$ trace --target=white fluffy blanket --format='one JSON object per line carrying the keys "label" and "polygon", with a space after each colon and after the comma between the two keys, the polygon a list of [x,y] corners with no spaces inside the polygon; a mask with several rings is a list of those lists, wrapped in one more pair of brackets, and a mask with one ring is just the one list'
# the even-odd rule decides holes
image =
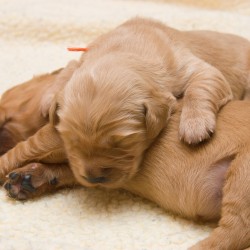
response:
{"label": "white fluffy blanket", "polygon": [[[51,71],[63,66],[71,59],[80,57],[78,53],[66,51],[66,46],[83,46],[100,34],[114,27],[130,17],[138,15],[157,18],[178,29],[209,29],[238,34],[250,39],[250,5],[249,0],[181,0],[173,1],[107,0],[0,0],[0,94],[10,87],[28,79],[35,75]],[[71,249],[78,250],[143,250],[184,249],[208,235],[212,229],[214,225],[198,225],[171,215],[152,203],[125,192],[114,191],[108,192],[101,190],[79,188],[74,190],[64,190],[56,194],[24,203],[13,201],[6,197],[2,189],[0,191],[0,250],[7,250],[51,250],[60,249],[67,250]]]}

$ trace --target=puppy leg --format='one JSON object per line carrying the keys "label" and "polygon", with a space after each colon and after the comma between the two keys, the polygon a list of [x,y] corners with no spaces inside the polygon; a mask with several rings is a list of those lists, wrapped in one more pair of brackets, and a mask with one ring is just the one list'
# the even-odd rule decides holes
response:
{"label": "puppy leg", "polygon": [[8,174],[8,180],[5,182],[4,187],[8,193],[10,197],[20,200],[24,200],[36,197],[55,191],[60,188],[78,185],[72,173],[72,172],[67,164],[47,164],[35,163],[31,163],[23,167],[16,169],[12,172]]}
{"label": "puppy leg", "polygon": [[228,171],[225,184],[223,191],[222,209],[221,218],[219,222],[219,227],[214,230],[209,237],[189,249],[196,250],[204,250],[208,249],[221,250],[235,250],[249,248],[250,246],[250,187],[249,183],[250,177],[250,165],[249,148],[244,154],[238,155],[236,159],[232,163]]}
{"label": "puppy leg", "polygon": [[5,123],[6,123],[6,119],[5,110],[0,107],[0,156],[7,152],[10,148],[14,147],[16,143],[15,140],[11,135],[4,127]]}
{"label": "puppy leg", "polygon": [[54,127],[48,124],[42,128],[34,135],[30,137],[25,141],[18,143],[14,148],[10,150],[0,158],[0,179],[4,179],[7,173],[14,169],[30,162],[37,161],[47,163],[58,163],[66,161],[66,157],[63,146],[63,143],[58,133]]}
{"label": "puppy leg", "polygon": [[210,134],[214,131],[216,123],[216,117],[218,110],[230,100],[233,98],[231,87],[224,77],[221,72],[212,66],[197,58],[195,58],[186,60],[186,66],[183,65],[184,71],[183,77],[182,81],[185,82],[184,93],[184,103],[180,123],[179,132],[181,139],[188,143],[198,143],[205,139],[209,138]]}

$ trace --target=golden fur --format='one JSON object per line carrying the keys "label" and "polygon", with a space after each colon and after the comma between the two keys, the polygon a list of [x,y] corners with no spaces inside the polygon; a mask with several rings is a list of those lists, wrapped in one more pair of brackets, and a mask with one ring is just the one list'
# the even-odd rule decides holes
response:
{"label": "golden fur", "polygon": [[[58,127],[66,148],[69,152],[70,162],[77,177],[81,180],[81,175],[92,181],[105,181],[106,176],[110,180],[107,185],[115,186],[130,178],[136,173],[144,152],[158,135],[164,126],[171,111],[174,107],[175,98],[184,95],[184,107],[181,115],[180,130],[180,136],[190,142],[196,142],[208,137],[210,133],[214,130],[216,114],[219,108],[231,98],[231,88],[235,99],[243,98],[248,95],[249,73],[249,42],[236,36],[205,31],[179,32],[160,23],[144,19],[133,19],[113,31],[100,37],[89,46],[90,50],[85,54],[79,62],[72,62],[59,74],[54,84],[50,85],[41,101],[41,109],[43,117],[47,117],[50,106],[51,120],[54,125],[58,122],[58,113],[61,120]],[[58,96],[56,102],[51,106],[55,93],[59,92],[67,83],[66,87]],[[111,152],[116,144],[119,144],[119,159],[117,151]],[[87,152],[82,152],[82,144],[89,145]],[[114,160],[113,152],[118,159]]]}
{"label": "golden fur", "polygon": [[[134,18],[110,33],[99,38],[89,46],[90,50],[85,54],[79,62],[74,62],[60,72],[49,87],[45,95],[39,97],[39,101],[34,103],[29,100],[26,105],[41,105],[40,111],[34,117],[47,116],[49,108],[51,123],[44,126],[45,119],[35,121],[34,125],[37,130],[43,126],[35,135],[30,137],[33,133],[27,134],[17,141],[27,138],[27,141],[18,143],[16,147],[0,158],[1,174],[2,180],[7,173],[15,169],[9,176],[5,186],[11,195],[19,199],[23,199],[35,196],[62,186],[80,183],[85,186],[100,186],[112,188],[124,188],[154,201],[168,210],[188,218],[209,220],[221,217],[218,228],[208,238],[193,249],[242,249],[250,246],[249,223],[249,169],[248,164],[249,102],[231,102],[219,114],[215,133],[210,142],[204,142],[198,146],[188,146],[179,140],[180,136],[189,142],[197,142],[208,137],[214,129],[217,112],[232,96],[236,99],[247,98],[249,81],[249,42],[236,36],[209,32],[180,32],[153,21]],[[19,184],[27,174],[31,187],[36,188],[36,192],[30,193]],[[176,110],[176,99],[183,95],[183,109],[178,108],[175,115],[170,114]],[[68,159],[74,176],[68,168]],[[55,92],[62,91],[53,99]],[[11,121],[4,119],[5,126]],[[228,239],[221,242],[221,238]]]}
{"label": "golden fur", "polygon": [[82,57],[72,74],[64,89],[58,94],[50,112],[50,116],[61,136],[73,171],[77,179],[82,183],[99,181],[106,182],[106,185],[114,187],[131,178],[137,171],[145,151],[159,134],[165,125],[170,114],[174,109],[176,98],[183,96],[183,106],[179,129],[179,136],[189,143],[197,143],[207,138],[215,129],[217,111],[232,98],[241,99],[247,96],[250,83],[250,43],[246,40],[236,36],[205,31],[181,32],[151,20],[136,18],[125,23],[109,33],[105,34],[89,45],[89,50]]}
{"label": "golden fur", "polygon": [[[184,217],[196,220],[212,220],[219,219],[219,225],[208,238],[196,245],[191,249],[244,249],[250,246],[250,213],[249,209],[250,203],[249,193],[250,189],[249,183],[250,175],[249,161],[250,137],[250,102],[244,101],[235,101],[228,104],[220,111],[217,121],[217,129],[211,140],[198,146],[188,146],[180,141],[177,130],[180,120],[181,107],[177,109],[176,114],[172,115],[166,127],[158,138],[147,151],[139,170],[133,178],[119,187],[130,191],[153,201],[167,210]],[[4,187],[18,199],[24,199],[36,196],[63,186],[74,185],[78,183],[69,169],[66,162],[60,163],[59,159],[63,159],[62,155],[58,157],[58,152],[62,145],[59,135],[55,130],[52,134],[52,125],[46,125],[33,136],[26,141],[20,143],[1,158],[2,171],[7,166],[12,171]],[[25,175],[30,177],[32,192],[22,185]],[[44,154],[47,147],[50,153],[57,155],[57,163],[51,163],[52,158],[54,162],[56,157]],[[88,183],[88,187],[105,186],[105,183]],[[51,134],[50,145],[44,148]],[[22,167],[14,170],[16,166]]]}
{"label": "golden fur", "polygon": [[49,119],[48,114],[43,115],[39,110],[43,98],[43,93],[54,84],[57,77],[60,71],[59,70],[52,73],[36,77],[22,84],[16,86],[5,92],[2,96],[0,100],[0,156],[6,152],[11,148],[15,146],[19,141],[25,140],[32,135],[39,129],[47,123]]}

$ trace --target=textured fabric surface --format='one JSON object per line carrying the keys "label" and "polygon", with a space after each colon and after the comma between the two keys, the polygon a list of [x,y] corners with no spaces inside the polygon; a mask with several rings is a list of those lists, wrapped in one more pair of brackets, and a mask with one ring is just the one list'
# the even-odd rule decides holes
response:
{"label": "textured fabric surface", "polygon": [[[156,18],[174,27],[185,30],[192,29],[208,29],[238,34],[250,39],[250,4],[248,0],[176,0],[141,1],[137,0],[26,0],[0,0],[0,94],[8,88],[28,79],[35,75],[54,70],[63,66],[71,59],[80,57],[78,53],[65,51],[67,46],[83,46],[100,34],[111,29],[125,20],[136,15]],[[1,188],[0,193],[0,250],[38,250],[42,249],[51,250],[59,249],[67,250],[71,249],[92,250],[144,250],[185,249],[210,233],[214,225],[198,225],[186,220],[173,216],[152,203],[122,191],[108,191],[78,188],[73,190],[67,189],[56,194],[23,203],[9,200]]]}

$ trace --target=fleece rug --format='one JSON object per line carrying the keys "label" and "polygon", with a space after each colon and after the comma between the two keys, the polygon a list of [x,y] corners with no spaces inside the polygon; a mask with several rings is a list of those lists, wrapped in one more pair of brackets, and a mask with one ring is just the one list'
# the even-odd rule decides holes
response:
{"label": "fleece rug", "polygon": [[[7,89],[36,75],[52,71],[66,65],[69,60],[78,58],[80,54],[66,51],[67,46],[83,46],[99,35],[111,29],[131,17],[138,16],[153,17],[181,30],[198,29],[207,29],[237,34],[250,39],[250,0],[244,0],[151,0],[36,0],[0,0],[0,95]],[[55,194],[24,203],[10,200],[0,188],[0,250],[106,250],[157,250],[174,249],[179,250],[187,248],[210,233],[214,225],[198,225],[172,215],[150,202],[123,191],[105,191],[97,189],[78,188],[63,190]]]}

